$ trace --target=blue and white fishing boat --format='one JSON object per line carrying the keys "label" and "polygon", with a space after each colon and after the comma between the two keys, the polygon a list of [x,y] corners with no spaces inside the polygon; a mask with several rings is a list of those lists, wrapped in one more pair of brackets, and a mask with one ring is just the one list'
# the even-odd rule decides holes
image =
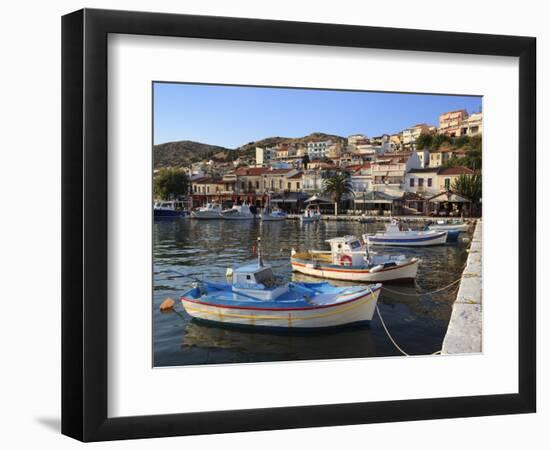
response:
{"label": "blue and white fishing boat", "polygon": [[153,211],[155,220],[156,219],[177,218],[186,217],[190,214],[186,211],[178,207],[183,205],[183,203],[174,201],[158,201],[154,203]]}
{"label": "blue and white fishing boat", "polygon": [[420,259],[415,257],[408,257],[404,255],[385,255],[369,251],[368,247],[362,244],[359,238],[352,236],[344,236],[327,240],[331,247],[330,251],[311,250],[302,252],[291,251],[291,265],[293,271],[316,277],[339,280],[365,282],[401,281],[412,280],[416,279]]}
{"label": "blue and white fishing boat", "polygon": [[358,286],[337,287],[325,282],[316,283],[286,282],[275,276],[270,265],[264,264],[259,251],[258,261],[237,268],[229,273],[232,278],[231,283],[198,282],[181,296],[181,302],[186,312],[195,319],[231,325],[284,329],[311,329],[335,327],[369,322],[373,317],[382,285],[378,284]]}
{"label": "blue and white fishing boat", "polygon": [[264,209],[260,215],[260,219],[263,221],[284,221],[288,217],[287,213],[277,208],[272,209],[268,207]]}
{"label": "blue and white fishing boat", "polygon": [[439,220],[435,223],[429,224],[427,227],[428,230],[439,231],[447,231],[447,241],[456,241],[460,233],[469,231],[469,225],[459,220],[446,221],[444,220]]}
{"label": "blue and white fishing boat", "polygon": [[397,220],[392,219],[386,228],[386,232],[379,232],[375,234],[364,234],[362,239],[369,245],[400,246],[429,246],[443,244],[447,241],[447,231],[440,231],[430,230],[426,231],[402,230]]}

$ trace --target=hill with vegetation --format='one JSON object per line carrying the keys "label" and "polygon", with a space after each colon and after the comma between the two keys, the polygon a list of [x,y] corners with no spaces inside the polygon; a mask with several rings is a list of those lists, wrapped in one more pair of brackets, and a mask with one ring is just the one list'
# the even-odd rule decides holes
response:
{"label": "hill with vegetation", "polygon": [[270,137],[255,141],[250,142],[235,149],[231,149],[223,147],[192,141],[177,141],[160,144],[153,146],[153,152],[154,166],[156,169],[164,167],[182,167],[190,165],[192,163],[210,159],[221,162],[234,160],[240,158],[247,160],[255,158],[255,147],[271,147],[282,144],[304,145],[308,142],[315,142],[329,140],[337,142],[345,143],[346,139],[340,136],[316,132],[303,137],[296,138],[280,137]]}

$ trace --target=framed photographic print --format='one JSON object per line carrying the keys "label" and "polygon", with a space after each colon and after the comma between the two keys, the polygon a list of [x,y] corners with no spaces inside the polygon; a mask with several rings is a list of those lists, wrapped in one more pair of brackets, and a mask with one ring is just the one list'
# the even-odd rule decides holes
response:
{"label": "framed photographic print", "polygon": [[535,385],[535,216],[535,38],[523,37],[86,9],[62,17],[63,177],[62,433],[84,441],[121,439],[535,412]]}

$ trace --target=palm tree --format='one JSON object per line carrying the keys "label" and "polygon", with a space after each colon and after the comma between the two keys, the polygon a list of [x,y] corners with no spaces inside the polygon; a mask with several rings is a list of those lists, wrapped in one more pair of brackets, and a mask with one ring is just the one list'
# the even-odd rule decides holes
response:
{"label": "palm tree", "polygon": [[354,193],[350,175],[349,173],[344,171],[339,173],[336,175],[324,180],[324,192],[330,195],[332,199],[335,203],[335,215],[337,215],[339,205],[344,195],[349,194],[354,195]]}

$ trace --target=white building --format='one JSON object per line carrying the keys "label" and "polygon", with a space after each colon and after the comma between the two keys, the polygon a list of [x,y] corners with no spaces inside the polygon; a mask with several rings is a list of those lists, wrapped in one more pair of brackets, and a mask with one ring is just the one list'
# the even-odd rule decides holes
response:
{"label": "white building", "polygon": [[314,142],[312,141],[307,143],[307,147],[308,155],[310,159],[321,159],[326,158],[328,149],[332,144],[331,139],[326,141],[320,141]]}
{"label": "white building", "polygon": [[277,149],[275,147],[271,148],[266,148],[256,147],[256,166],[261,167],[269,164],[271,160],[275,158]]}

